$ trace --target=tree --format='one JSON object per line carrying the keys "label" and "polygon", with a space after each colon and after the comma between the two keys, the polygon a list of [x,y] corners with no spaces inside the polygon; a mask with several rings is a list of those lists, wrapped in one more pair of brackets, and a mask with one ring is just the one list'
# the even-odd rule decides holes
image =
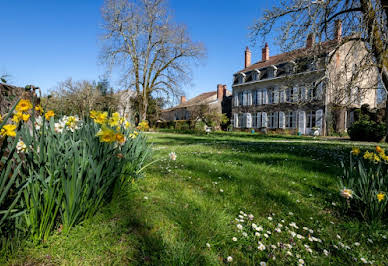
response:
{"label": "tree", "polygon": [[114,95],[109,93],[105,95],[102,94],[101,87],[94,82],[84,80],[78,81],[74,81],[70,78],[60,83],[47,99],[44,99],[43,104],[46,109],[52,109],[57,113],[63,115],[74,115],[76,114],[82,117],[88,116],[91,110],[116,111],[117,107],[117,100]]}
{"label": "tree", "polygon": [[[343,67],[346,76],[345,83],[340,86],[333,84],[337,90],[336,93],[338,101],[342,101],[341,97],[348,97],[354,84],[361,78],[360,75],[367,73],[375,68],[378,71],[379,77],[387,93],[388,87],[388,31],[387,16],[382,5],[381,0],[316,0],[312,1],[298,0],[282,0],[277,2],[278,5],[269,10],[266,10],[261,18],[255,23],[251,29],[251,36],[253,41],[256,41],[257,37],[265,38],[272,30],[276,25],[281,24],[280,28],[279,37],[282,49],[286,50],[290,50],[300,46],[306,40],[307,34],[312,33],[320,42],[332,39],[334,34],[333,30],[333,23],[342,23],[346,38],[337,39],[335,51],[341,49],[350,42],[351,44],[349,52],[352,52],[362,46],[366,52],[360,59],[355,70],[352,65]],[[374,84],[368,88],[364,89],[376,89],[378,85]],[[388,101],[386,101],[386,114],[388,114]],[[386,115],[387,123],[388,125],[388,115]],[[340,71],[337,75],[343,75]],[[321,48],[318,44],[317,49]]]}
{"label": "tree", "polygon": [[102,15],[104,22],[103,46],[101,59],[110,67],[120,66],[123,71],[121,78],[127,88],[132,89],[143,100],[139,101],[140,119],[144,121],[147,117],[148,102],[149,96],[154,92],[162,93],[166,97],[175,97],[181,94],[179,86],[189,78],[189,63],[195,62],[204,55],[204,48],[202,44],[193,42],[188,35],[185,26],[174,24],[163,0],[106,0],[102,9]]}

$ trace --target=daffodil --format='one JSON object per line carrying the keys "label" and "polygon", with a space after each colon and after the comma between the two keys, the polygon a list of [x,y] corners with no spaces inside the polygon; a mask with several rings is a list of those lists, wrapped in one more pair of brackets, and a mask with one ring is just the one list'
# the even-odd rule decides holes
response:
{"label": "daffodil", "polygon": [[19,140],[16,146],[16,148],[18,153],[23,152],[25,152],[27,148],[26,144],[21,140]]}
{"label": "daffodil", "polygon": [[386,194],[381,192],[377,194],[377,198],[380,203],[383,199],[384,201],[385,195]]}
{"label": "daffodil", "polygon": [[125,142],[125,138],[123,134],[119,133],[115,133],[117,134],[115,136],[117,141],[121,144],[123,144]]}
{"label": "daffodil", "polygon": [[383,154],[384,152],[384,148],[383,150],[380,146],[376,146],[376,152],[380,154]]}
{"label": "daffodil", "polygon": [[360,149],[356,147],[353,147],[351,153],[357,156],[358,154],[359,156],[360,150]]}
{"label": "daffodil", "polygon": [[116,135],[115,131],[109,128],[105,127],[104,127],[98,131],[96,135],[97,136],[100,138],[100,142],[112,142],[116,141]]}
{"label": "daffodil", "polygon": [[367,151],[366,151],[363,156],[364,159],[367,160],[373,160],[374,156],[372,155],[375,153],[371,153]]}
{"label": "daffodil", "polygon": [[6,124],[8,125],[4,125],[0,132],[0,135],[5,136],[15,137],[16,135],[16,131],[15,133],[16,127],[16,125],[10,124]]}
{"label": "daffodil", "polygon": [[45,115],[46,120],[51,120],[49,119],[55,115],[55,114],[53,110],[50,110],[46,112]]}
{"label": "daffodil", "polygon": [[119,125],[120,117],[119,113],[118,112],[114,112],[116,113],[113,113],[111,118],[109,120],[109,125],[112,127],[117,126]]}
{"label": "daffodil", "polygon": [[24,112],[29,110],[32,109],[32,104],[29,100],[23,99],[21,100],[20,100],[15,109],[16,109],[16,111],[20,112]]}
{"label": "daffodil", "polygon": [[37,105],[36,107],[35,105],[35,111],[39,112],[41,114],[44,112],[42,106],[41,105]]}
{"label": "daffodil", "polygon": [[353,196],[353,191],[351,189],[345,188],[343,190],[342,188],[340,195],[341,193],[341,196],[347,199],[352,198]]}
{"label": "daffodil", "polygon": [[24,121],[28,121],[30,117],[30,114],[26,114],[21,112],[16,112],[18,113],[15,113],[12,119],[12,122],[13,120],[16,124],[17,123],[22,120]]}
{"label": "daffodil", "polygon": [[107,120],[108,114],[107,112],[97,112],[94,121],[99,124],[105,124]]}

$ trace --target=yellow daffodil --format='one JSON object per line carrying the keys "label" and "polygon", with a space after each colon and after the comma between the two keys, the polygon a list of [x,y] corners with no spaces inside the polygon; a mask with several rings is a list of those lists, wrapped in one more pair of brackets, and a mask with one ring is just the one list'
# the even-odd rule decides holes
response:
{"label": "yellow daffodil", "polygon": [[39,112],[41,114],[44,112],[42,106],[41,105],[37,105],[36,107],[35,105],[35,111]]}
{"label": "yellow daffodil", "polygon": [[124,126],[127,130],[131,125],[131,123],[127,121],[125,121]]}
{"label": "yellow daffodil", "polygon": [[105,127],[101,129],[97,132],[96,136],[98,136],[100,138],[100,142],[112,142],[116,141],[116,134],[114,130]]}
{"label": "yellow daffodil", "polygon": [[379,156],[377,154],[373,153],[375,163],[376,162],[380,162],[381,160]]}
{"label": "yellow daffodil", "polygon": [[129,135],[131,139],[135,139],[138,135],[139,133],[136,131],[135,131]]}
{"label": "yellow daffodil", "polygon": [[371,153],[367,151],[366,151],[363,156],[364,159],[367,160],[373,160],[374,156],[372,155],[375,153]]}
{"label": "yellow daffodil", "polygon": [[3,120],[2,115],[0,113],[0,124]]}
{"label": "yellow daffodil", "polygon": [[117,133],[116,136],[116,140],[121,144],[123,144],[125,142],[125,138],[123,134],[119,133]]}
{"label": "yellow daffodil", "polygon": [[115,127],[113,126],[118,126],[119,124],[120,116],[118,112],[114,112],[116,113],[113,113],[111,119],[110,117],[109,122],[110,126]]}
{"label": "yellow daffodil", "polygon": [[16,131],[15,133],[16,127],[16,125],[8,124],[6,125],[4,125],[0,132],[0,135],[5,136],[15,137],[16,135]]}
{"label": "yellow daffodil", "polygon": [[377,194],[377,198],[380,203],[383,199],[384,201],[385,195],[386,194],[381,192]]}
{"label": "yellow daffodil", "polygon": [[357,156],[358,155],[360,154],[360,149],[356,147],[353,147],[351,153]]}
{"label": "yellow daffodil", "polygon": [[29,110],[32,109],[32,104],[29,100],[23,99],[21,100],[20,100],[15,109],[16,109],[16,111],[20,112],[24,112]]}
{"label": "yellow daffodil", "polygon": [[93,110],[91,111],[90,112],[90,118],[95,119],[96,119],[98,112],[94,110]]}
{"label": "yellow daffodil", "polygon": [[376,152],[380,154],[384,153],[384,148],[383,150],[380,146],[376,146]]}
{"label": "yellow daffodil", "polygon": [[55,115],[55,114],[53,110],[50,110],[46,112],[45,115],[46,120],[51,120],[49,119]]}
{"label": "yellow daffodil", "polygon": [[96,117],[94,120],[96,123],[101,124],[105,124],[107,120],[108,114],[107,112],[97,112]]}
{"label": "yellow daffodil", "polygon": [[137,128],[138,130],[143,131],[147,131],[149,128],[148,121],[142,120],[144,121],[140,122]]}

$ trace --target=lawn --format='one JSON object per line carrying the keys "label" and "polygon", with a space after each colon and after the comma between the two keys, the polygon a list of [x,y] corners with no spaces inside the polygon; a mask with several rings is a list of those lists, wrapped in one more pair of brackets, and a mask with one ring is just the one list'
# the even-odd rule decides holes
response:
{"label": "lawn", "polygon": [[[346,264],[351,265],[362,263],[363,259],[382,266],[388,259],[387,227],[379,224],[368,226],[356,219],[344,214],[339,207],[344,203],[335,179],[341,174],[340,159],[348,155],[353,143],[347,142],[336,142],[309,138],[254,135],[244,133],[199,135],[156,133],[149,133],[149,141],[153,143],[155,162],[148,167],[143,178],[126,185],[115,198],[94,217],[75,227],[67,236],[58,231],[48,241],[37,246],[27,242],[22,249],[14,253],[8,264],[80,265],[131,265],[135,264],[164,265],[217,265],[227,263],[238,265],[251,265],[266,261],[268,265],[298,264],[304,262],[308,265]],[[169,159],[169,152],[175,152],[178,157],[175,161]]]}

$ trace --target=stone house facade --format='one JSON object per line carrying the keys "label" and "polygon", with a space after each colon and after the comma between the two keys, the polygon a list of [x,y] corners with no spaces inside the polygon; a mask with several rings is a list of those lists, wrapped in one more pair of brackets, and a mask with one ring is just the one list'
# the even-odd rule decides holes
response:
{"label": "stone house facade", "polygon": [[[342,26],[340,21],[336,21],[335,39],[316,44],[314,36],[310,34],[307,39],[305,47],[286,53],[270,56],[268,44],[262,49],[262,60],[251,65],[251,53],[248,46],[245,51],[245,67],[233,75],[232,125],[235,130],[245,130],[253,128],[261,130],[287,130],[293,133],[326,135],[328,130],[328,122],[331,110],[336,106],[347,106],[339,109],[336,127],[345,130],[351,124],[352,114],[349,110],[367,103],[373,108],[376,104],[376,90],[369,90],[361,95],[357,94],[357,86],[351,89],[349,96],[339,99],[337,94],[339,83],[345,83],[343,72],[343,62],[354,61],[354,65],[363,52],[362,48],[355,52],[350,48],[353,43],[349,42],[337,49],[338,43],[341,39]],[[377,79],[377,72],[368,73],[368,76],[357,81],[360,86]],[[353,104],[344,104],[351,100]]]}
{"label": "stone house facade", "polygon": [[167,121],[184,120],[192,120],[192,113],[196,111],[199,106],[203,105],[207,106],[210,110],[214,110],[219,113],[224,113],[230,116],[231,112],[231,92],[226,89],[226,85],[218,84],[217,86],[217,90],[209,92],[203,93],[187,101],[185,96],[181,96],[181,100],[180,104],[174,107],[168,109],[162,110],[161,116],[161,120]]}

